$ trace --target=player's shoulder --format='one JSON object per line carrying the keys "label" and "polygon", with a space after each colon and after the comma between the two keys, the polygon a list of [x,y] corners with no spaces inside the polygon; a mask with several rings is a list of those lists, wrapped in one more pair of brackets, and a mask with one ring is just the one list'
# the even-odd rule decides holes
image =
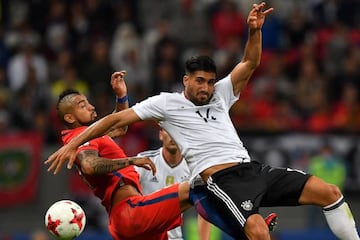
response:
{"label": "player's shoulder", "polygon": [[181,93],[175,92],[162,92],[159,94],[148,98],[149,100],[157,103],[161,105],[163,104],[167,105],[170,103],[178,102],[182,100],[183,97],[182,97]]}
{"label": "player's shoulder", "polygon": [[160,155],[160,149],[156,149],[154,150],[149,150],[138,153],[138,156],[142,156],[146,157],[153,158]]}
{"label": "player's shoulder", "polygon": [[160,94],[158,95],[163,96],[177,96],[182,93],[176,92],[160,92]]}
{"label": "player's shoulder", "polygon": [[161,98],[165,98],[167,101],[176,100],[178,101],[179,99],[183,99],[183,97],[182,93],[178,92],[161,92],[158,96]]}

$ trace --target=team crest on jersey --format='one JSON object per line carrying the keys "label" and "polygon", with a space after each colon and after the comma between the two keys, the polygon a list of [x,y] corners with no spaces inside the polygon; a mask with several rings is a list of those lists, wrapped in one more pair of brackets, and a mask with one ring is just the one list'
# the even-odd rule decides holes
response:
{"label": "team crest on jersey", "polygon": [[153,176],[150,180],[150,182],[154,182],[158,183],[159,182],[156,176]]}
{"label": "team crest on jersey", "polygon": [[167,186],[171,185],[175,183],[175,177],[173,176],[166,176],[166,186]]}
{"label": "team crest on jersey", "polygon": [[243,202],[242,202],[241,206],[244,210],[248,211],[252,210],[253,206],[253,202],[252,204],[251,200],[247,200]]}

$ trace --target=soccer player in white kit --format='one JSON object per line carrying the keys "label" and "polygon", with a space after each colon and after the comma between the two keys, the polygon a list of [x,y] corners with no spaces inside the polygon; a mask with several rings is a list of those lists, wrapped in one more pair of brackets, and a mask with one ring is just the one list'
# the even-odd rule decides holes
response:
{"label": "soccer player in white kit", "polygon": [[269,228],[259,213],[259,207],[310,205],[322,207],[328,224],[334,235],[343,240],[350,240],[359,239],[354,220],[350,210],[340,190],[335,186],[327,183],[316,177],[297,170],[286,168],[282,169],[263,165],[250,159],[248,152],[239,138],[229,116],[229,109],[239,98],[242,91],[260,62],[261,54],[261,29],[266,15],[272,12],[272,8],[262,11],[266,3],[254,4],[247,18],[249,37],[246,44],[242,60],[237,64],[228,76],[216,82],[216,68],[213,60],[205,56],[200,56],[189,59],[185,64],[185,74],[183,78],[184,92],[180,93],[165,93],[151,97],[137,104],[128,110],[109,115],[96,122],[80,135],[68,144],[50,156],[46,162],[51,164],[48,170],[53,170],[57,173],[65,161],[69,161],[67,168],[71,168],[74,161],[77,147],[90,139],[101,136],[114,129],[142,120],[155,120],[165,129],[176,142],[188,164],[191,172],[191,180],[200,174],[201,178],[206,182],[209,195],[214,208],[239,229],[237,239],[242,238],[244,233],[248,239],[270,240]]}
{"label": "soccer player in white kit", "polygon": [[[176,144],[170,137],[166,131],[160,128],[159,135],[159,139],[163,142],[162,147],[155,150],[150,150],[139,153],[138,156],[144,156],[148,157],[153,161],[155,165],[157,170],[155,175],[152,174],[152,172],[140,167],[134,167],[140,176],[140,181],[142,188],[143,194],[148,194],[156,191],[164,187],[180,182],[188,181],[190,177],[190,171],[186,163],[183,159],[181,153]],[[168,231],[169,240],[183,240],[183,238],[181,226]]]}

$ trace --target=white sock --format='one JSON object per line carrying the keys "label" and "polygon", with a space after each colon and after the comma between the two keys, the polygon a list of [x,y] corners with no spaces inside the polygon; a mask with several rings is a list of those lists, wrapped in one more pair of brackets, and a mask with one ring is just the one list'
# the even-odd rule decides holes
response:
{"label": "white sock", "polygon": [[345,202],[342,196],[338,201],[323,208],[324,215],[331,230],[339,239],[344,240],[358,240],[360,239],[356,228],[354,219],[350,209],[347,203]]}

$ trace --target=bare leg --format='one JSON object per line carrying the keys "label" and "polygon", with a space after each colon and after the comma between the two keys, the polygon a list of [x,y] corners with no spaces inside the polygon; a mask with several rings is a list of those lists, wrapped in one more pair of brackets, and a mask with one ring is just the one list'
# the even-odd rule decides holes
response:
{"label": "bare leg", "polygon": [[355,221],[354,220],[350,209],[348,205],[345,201],[343,196],[339,188],[335,185],[329,184],[318,178],[314,176],[311,176],[305,185],[304,189],[299,200],[300,204],[307,204],[316,205],[322,207],[326,219],[329,226],[332,231],[339,239],[348,240],[356,240],[360,239],[356,229]]}
{"label": "bare leg", "polygon": [[179,184],[179,189],[178,189],[181,212],[183,212],[189,208],[193,206],[192,205],[189,200],[189,196],[190,186],[188,182],[183,182]]}
{"label": "bare leg", "polygon": [[299,203],[303,205],[315,205],[319,206],[324,207],[331,204],[335,202],[342,197],[342,194],[338,187],[334,185],[326,183],[326,182],[318,178],[319,177],[311,176],[306,183],[302,193],[299,200]]}
{"label": "bare leg", "polygon": [[245,234],[249,240],[271,240],[268,226],[263,218],[260,214],[254,214],[247,218],[247,220],[244,229]]}

